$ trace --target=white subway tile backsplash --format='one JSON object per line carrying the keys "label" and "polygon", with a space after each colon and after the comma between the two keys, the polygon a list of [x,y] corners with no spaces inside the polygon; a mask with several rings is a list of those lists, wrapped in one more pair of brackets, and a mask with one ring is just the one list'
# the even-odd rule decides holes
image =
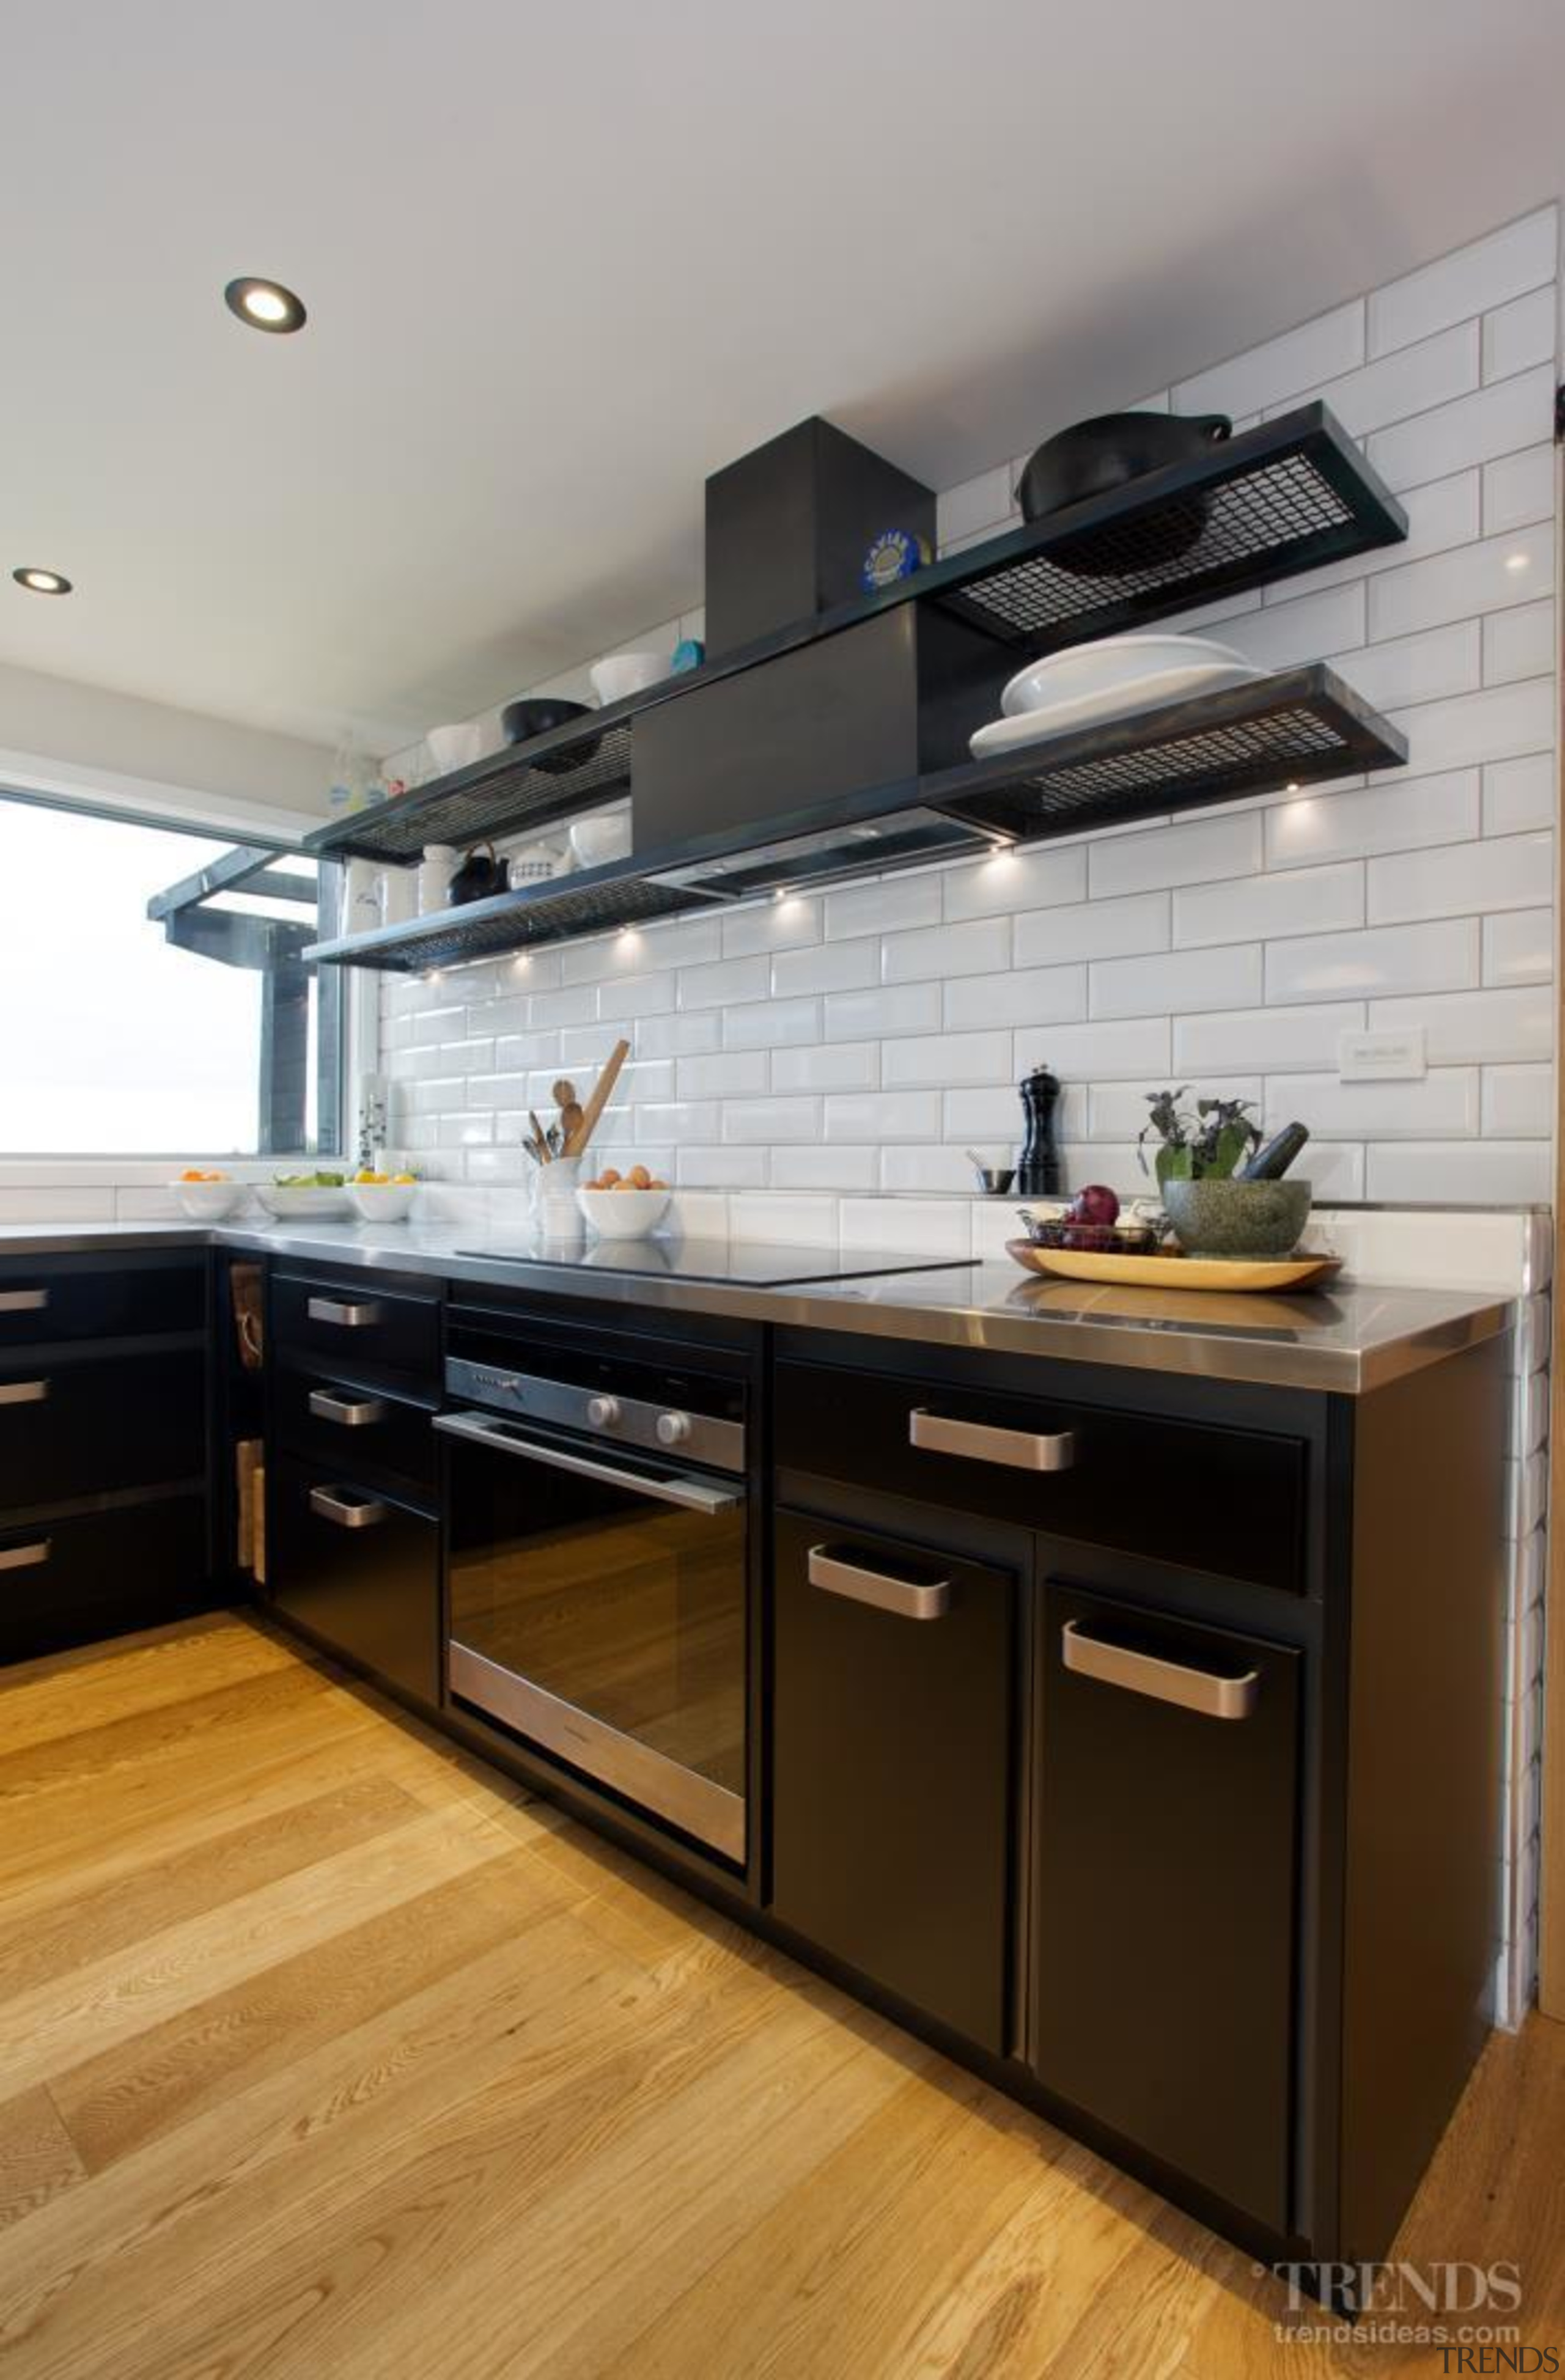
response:
{"label": "white subway tile backsplash", "polygon": [[[685,1056],[717,1050],[722,1037],[722,1018],[716,1011],[646,1017],[635,1021],[634,1042],[637,1057],[650,1059]],[[559,1056],[566,1064],[594,1062],[602,1055],[602,1038],[599,1033],[573,1030],[563,1036]]]}
{"label": "white subway tile backsplash", "polygon": [[1266,997],[1269,1002],[1331,1002],[1420,990],[1449,990],[1477,983],[1479,976],[1479,927],[1474,917],[1434,923],[1377,928],[1364,930],[1280,941],[1268,945],[1266,955]]}
{"label": "white subway tile backsplash", "polygon": [[818,1041],[821,1036],[821,1003],[817,998],[775,1000],[727,1008],[722,1018],[722,1039],[728,1049],[778,1048]]}
{"label": "white subway tile backsplash", "polygon": [[1484,678],[1482,630],[1477,619],[1464,619],[1413,635],[1373,644],[1353,652],[1333,656],[1333,663],[1349,686],[1378,709],[1389,710],[1465,692],[1476,687]]}
{"label": "white subway tile backsplash", "polygon": [[1287,669],[1363,643],[1365,633],[1365,584],[1361,578],[1267,605],[1221,625],[1219,640],[1239,651],[1256,665],[1269,670]]}
{"label": "white subway tile backsplash", "polygon": [[902,1038],[886,1045],[882,1060],[882,1079],[886,1088],[1009,1082],[1013,1072],[1012,1036],[1007,1029]]}
{"label": "white subway tile backsplash", "polygon": [[724,916],[722,924],[722,953],[724,958],[737,958],[759,953],[817,942],[822,939],[823,922],[822,904],[819,899],[792,894],[785,899],[747,905]]}
{"label": "white subway tile backsplash", "polygon": [[[825,936],[829,941],[940,923],[942,914],[942,888],[940,874],[930,872],[894,877],[830,892],[825,900]],[[874,980],[874,969],[864,980]]]}
{"label": "white subway tile backsplash", "polygon": [[[877,1088],[881,1079],[883,1063],[880,1043],[870,1040],[862,1042],[819,1043],[777,1048],[770,1054],[770,1089],[778,1093],[819,1092]],[[886,1049],[900,1048],[906,1044],[888,1045]],[[892,1078],[888,1071],[885,1077],[889,1085]]]}
{"label": "white subway tile backsplash", "polygon": [[1483,920],[1482,975],[1486,987],[1547,983],[1552,978],[1555,951],[1554,914],[1552,908],[1535,907],[1490,916]]}
{"label": "white subway tile backsplash", "polygon": [[1551,204],[1425,266],[1371,294],[1368,302],[1368,352],[1377,357],[1496,307],[1554,278],[1557,267],[1557,212]]}
{"label": "white subway tile backsplash", "polygon": [[1487,615],[1482,623],[1484,683],[1492,685],[1540,675],[1554,669],[1559,650],[1554,601],[1545,600]]}
{"label": "white subway tile backsplash", "polygon": [[797,1247],[834,1247],[841,1234],[841,1207],[835,1198],[805,1195],[770,1196],[737,1198],[730,1206],[730,1231],[733,1238]]}
{"label": "white subway tile backsplash", "polygon": [[1547,526],[1511,532],[1503,537],[1486,540],[1378,574],[1368,589],[1369,634],[1376,639],[1401,637],[1447,622],[1464,621],[1503,606],[1524,602],[1547,590],[1552,576],[1552,533]]}
{"label": "white subway tile backsplash", "polygon": [[[884,1194],[930,1193],[935,1194],[970,1193],[974,1186],[972,1163],[962,1148],[950,1143],[931,1146],[889,1146],[880,1152],[878,1181],[864,1187],[877,1187]],[[986,1145],[991,1163],[1011,1164],[1015,1157],[1015,1132],[1013,1127]]]}
{"label": "white subway tile backsplash", "polygon": [[985,976],[949,982],[943,989],[943,1023],[948,1031],[998,1026],[1031,1026],[1083,1018],[1087,1014],[1087,970],[1084,965],[1014,970],[1004,976]]}
{"label": "white subway tile backsplash", "polygon": [[943,875],[945,917],[952,923],[977,917],[1011,914],[1030,916],[1061,904],[1081,901],[1086,893],[1087,853],[1081,844],[1061,847],[1045,844],[1027,850],[1005,848],[982,860],[951,868]]}
{"label": "white subway tile backsplash", "polygon": [[722,1137],[725,1142],[767,1144],[818,1141],[821,1135],[821,1102],[815,1097],[777,1096],[765,1099],[729,1099],[722,1105]]}
{"label": "white subway tile backsplash", "polygon": [[1554,749],[1556,694],[1552,677],[1539,677],[1446,700],[1427,702],[1389,715],[1410,740],[1410,765],[1423,771],[1438,771]]}
{"label": "white subway tile backsplash", "polygon": [[1134,892],[1233,877],[1260,867],[1263,830],[1259,815],[1252,811],[1215,815],[1112,838],[1090,845],[1088,855],[1090,889],[1094,896]]}
{"label": "white subway tile backsplash", "polygon": [[1395,492],[1437,479],[1533,444],[1548,434],[1552,403],[1553,372],[1550,367],[1540,367],[1497,382],[1373,434],[1368,442],[1368,457]]}
{"label": "white subway tile backsplash", "polygon": [[1552,1055],[1554,1010],[1550,990],[1541,985],[1535,988],[1498,988],[1415,999],[1393,998],[1370,1002],[1367,1024],[1373,1030],[1424,1030],[1429,1064],[1545,1061]]}
{"label": "white subway tile backsplash", "polygon": [[1371,1200],[1486,1205],[1547,1200],[1552,1189],[1552,1163],[1547,1142],[1485,1140],[1467,1143],[1447,1142],[1370,1145],[1366,1172],[1366,1194]]}
{"label": "white subway tile backsplash", "polygon": [[1353,792],[1310,794],[1271,808],[1265,816],[1266,864],[1271,869],[1308,867],[1323,862],[1473,838],[1478,833],[1480,778],[1475,769],[1368,784]]}
{"label": "white subway tile backsplash", "polygon": [[1364,301],[1357,298],[1223,363],[1175,384],[1171,392],[1171,410],[1183,414],[1220,411],[1238,416],[1257,412],[1353,370],[1365,357],[1365,321]]}
{"label": "white subway tile backsplash", "polygon": [[1486,1067],[1483,1070],[1482,1130],[1486,1137],[1547,1137],[1553,1132],[1555,1117],[1553,1068],[1546,1063]]}
{"label": "white subway tile backsplash", "polygon": [[867,988],[876,983],[879,975],[880,945],[867,936],[857,940],[774,953],[771,959],[771,990],[774,996],[782,999],[796,995]]}
{"label": "white subway tile backsplash", "polygon": [[1201,950],[1178,951],[1144,957],[1093,962],[1089,969],[1089,1013],[1093,1019],[1142,1016],[1158,1010],[1183,1013],[1251,1006],[1262,999],[1264,953],[1258,941]]}
{"label": "white subway tile backsplash", "polygon": [[1558,761],[1551,750],[1493,763],[1483,771],[1483,832],[1505,834],[1553,825],[1558,797]]}
{"label": "white subway tile backsplash", "polygon": [[767,1000],[772,992],[770,959],[759,953],[683,969],[678,976],[678,1007],[688,1010],[709,1005],[730,1007],[742,1003]]}
{"label": "white subway tile backsplash", "polygon": [[684,1057],[675,1062],[677,1091],[680,1099],[712,1099],[764,1093],[770,1086],[768,1053],[762,1050],[732,1051]]}
{"label": "white subway tile backsplash", "polygon": [[1490,838],[1373,859],[1367,864],[1369,923],[1469,916],[1474,912],[1531,907],[1552,880],[1553,847],[1550,834]]}
{"label": "white subway tile backsplash", "polygon": [[770,1168],[772,1186],[779,1190],[868,1192],[876,1188],[880,1153],[874,1146],[845,1147],[831,1145],[780,1147],[771,1152]]}
{"label": "white subway tile backsplash", "polygon": [[951,1089],[943,1095],[942,1136],[947,1142],[962,1144],[997,1137],[1002,1142],[1009,1136],[1020,1137],[1022,1115],[1017,1089],[1013,1084]]}
{"label": "white subway tile backsplash", "polygon": [[[1292,601],[1300,593],[1357,577],[1371,577],[1381,569],[1402,565],[1414,559],[1466,541],[1480,535],[1481,474],[1476,466],[1402,492],[1401,499],[1409,522],[1406,540],[1334,564],[1265,590],[1265,601]],[[1486,468],[1503,470],[1503,462]]]}
{"label": "white subway tile backsplash", "polygon": [[[1094,1084],[1088,1092],[1086,1126],[1080,1137],[1123,1143],[1134,1141],[1148,1122],[1149,1094],[1166,1086],[1127,1083]],[[1200,1096],[1249,1101],[1259,1108],[1265,1088],[1259,1074],[1223,1075],[1203,1071]]]}
{"label": "white subway tile backsplash", "polygon": [[[1175,946],[1207,945],[1355,926],[1365,923],[1365,870],[1358,862],[1249,875],[1228,882],[1180,889],[1173,896],[1173,941]],[[1189,1004],[1176,998],[1171,1005],[1182,1008]]]}
{"label": "white subway tile backsplash", "polygon": [[1482,369],[1485,382],[1499,379],[1535,365],[1553,363],[1556,354],[1558,333],[1558,297],[1553,282],[1485,313],[1482,323]]}
{"label": "white subway tile backsplash", "polygon": [[746,1189],[765,1187],[770,1170],[767,1149],[757,1147],[716,1147],[706,1143],[682,1146],[676,1155],[676,1173],[680,1186]]}
{"label": "white subway tile backsplash", "polygon": [[1267,1078],[1264,1110],[1269,1119],[1295,1118],[1308,1125],[1316,1140],[1369,1142],[1388,1138],[1467,1137],[1477,1134],[1480,1127],[1480,1076],[1477,1067],[1434,1067],[1420,1081],[1341,1082],[1335,1074],[1290,1073]]}
{"label": "white subway tile backsplash", "polygon": [[905,1140],[934,1141],[941,1136],[940,1095],[936,1088],[827,1096],[824,1104],[824,1130],[827,1140],[850,1142]]}
{"label": "white subway tile backsplash", "polygon": [[1171,1062],[1171,1024],[1166,1014],[1122,1021],[1049,1024],[1017,1030],[1013,1050],[1018,1076],[1046,1063],[1065,1081],[1142,1078],[1151,1087],[1168,1079]]}
{"label": "white subway tile backsplash", "polygon": [[1556,499],[1556,459],[1553,443],[1543,441],[1485,464],[1482,473],[1482,523],[1484,535],[1493,537],[1535,522],[1552,520]]}
{"label": "white subway tile backsplash", "polygon": [[971,1253],[971,1224],[966,1206],[963,1202],[909,1199],[889,1204],[883,1201],[860,1201],[849,1198],[841,1203],[842,1245],[846,1252],[864,1250],[944,1255],[955,1260],[965,1259]]}
{"label": "white subway tile backsplash", "polygon": [[886,985],[975,975],[986,975],[1009,967],[1012,953],[1012,922],[1008,917],[996,917],[930,929],[889,934],[881,945],[881,978]]}
{"label": "white subway tile backsplash", "polygon": [[1167,948],[1171,941],[1171,896],[1166,891],[1088,901],[1018,915],[1015,923],[1015,965],[1020,968],[1134,954]]}
{"label": "white subway tile backsplash", "polygon": [[1480,376],[1480,338],[1478,322],[1466,320],[1408,347],[1398,349],[1308,393],[1327,403],[1345,429],[1355,438],[1476,388]]}
{"label": "white subway tile backsplash", "polygon": [[827,1040],[891,1037],[905,1033],[930,1033],[941,1028],[941,987],[936,980],[869,991],[841,993],[826,998],[824,1030]]}
{"label": "white subway tile backsplash", "polygon": [[1361,1029],[1365,1018],[1362,1002],[1295,1008],[1270,1007],[1227,1015],[1207,1015],[1176,1019],[1173,1033],[1173,1070],[1179,1076],[1290,1068],[1307,1071],[1336,1064],[1340,1036],[1343,1031]]}

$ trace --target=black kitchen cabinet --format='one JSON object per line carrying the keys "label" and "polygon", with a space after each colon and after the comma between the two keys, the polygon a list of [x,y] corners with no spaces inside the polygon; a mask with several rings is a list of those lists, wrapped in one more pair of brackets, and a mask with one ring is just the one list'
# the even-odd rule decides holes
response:
{"label": "black kitchen cabinet", "polygon": [[0,1661],[11,1661],[174,1620],[205,1609],[212,1599],[207,1578],[205,1499],[200,1490],[94,1511],[79,1511],[25,1523],[0,1517]]}
{"label": "black kitchen cabinet", "polygon": [[0,1479],[6,1506],[49,1505],[133,1488],[201,1479],[206,1464],[206,1357],[201,1346],[144,1353],[134,1342],[105,1342],[91,1350],[13,1352],[0,1360]]}
{"label": "black kitchen cabinet", "polygon": [[1289,2229],[1298,1829],[1301,1653],[1295,1648],[1089,1594],[1050,1578],[1042,1590],[1031,2046],[1037,2074],[1049,2090],[1277,2233]]}
{"label": "black kitchen cabinet", "polygon": [[786,1510],[776,1517],[772,1648],[772,1914],[816,1947],[966,2038],[997,2055],[1007,2048],[1015,1581],[1001,1571]]}
{"label": "black kitchen cabinet", "polygon": [[273,1275],[271,1338],[280,1362],[329,1368],[344,1364],[378,1378],[389,1371],[421,1382],[438,1378],[441,1308],[437,1286],[399,1276],[383,1277],[361,1272],[344,1277],[279,1270]]}
{"label": "black kitchen cabinet", "polygon": [[329,1650],[340,1653],[402,1694],[433,1708],[439,1698],[440,1530],[435,1518],[357,1476],[351,1468],[326,1469],[274,1455],[269,1469],[268,1587],[277,1611]]}
{"label": "black kitchen cabinet", "polygon": [[366,1385],[343,1377],[340,1369],[330,1375],[291,1370],[280,1371],[275,1386],[274,1417],[277,1439],[282,1449],[333,1469],[347,1464],[356,1476],[387,1482],[424,1499],[436,1493],[438,1444],[432,1427],[435,1401],[420,1402],[376,1383]]}

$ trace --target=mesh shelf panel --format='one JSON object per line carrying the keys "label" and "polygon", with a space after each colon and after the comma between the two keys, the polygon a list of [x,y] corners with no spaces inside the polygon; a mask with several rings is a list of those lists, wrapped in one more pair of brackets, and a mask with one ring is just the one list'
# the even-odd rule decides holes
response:
{"label": "mesh shelf panel", "polygon": [[437,795],[408,795],[361,815],[330,835],[333,854],[411,862],[431,842],[464,846],[582,813],[627,793],[630,784],[631,727],[624,722],[591,735],[566,736],[539,760],[514,760],[503,753],[443,781]]}
{"label": "mesh shelf panel", "polygon": [[1213,589],[1249,582],[1260,560],[1282,576],[1290,552],[1308,552],[1353,531],[1356,509],[1306,451],[1292,451],[1209,489],[1190,491],[1089,531],[1062,538],[1048,551],[1002,565],[938,599],[943,606],[993,635],[1036,650],[1098,633],[1102,625],[1123,618],[1161,615],[1169,610],[1168,595],[1193,604]]}
{"label": "mesh shelf panel", "polygon": [[535,945],[651,921],[709,904],[696,892],[650,883],[636,875],[596,884],[566,878],[560,890],[541,890],[502,905],[484,903],[396,930],[396,939],[375,943],[321,945],[315,954],[321,963],[356,965],[391,971],[418,972],[524,950]]}

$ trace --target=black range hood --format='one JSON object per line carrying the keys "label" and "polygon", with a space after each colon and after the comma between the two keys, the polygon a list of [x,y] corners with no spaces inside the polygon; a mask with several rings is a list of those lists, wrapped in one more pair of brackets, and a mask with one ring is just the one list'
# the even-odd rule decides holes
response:
{"label": "black range hood", "polygon": [[849,878],[858,879],[930,859],[958,856],[1006,844],[1013,839],[1002,832],[916,806],[873,816],[855,816],[855,805],[843,804],[838,821],[806,832],[784,832],[734,851],[645,870],[646,882],[726,901],[740,901],[768,892],[783,892]]}

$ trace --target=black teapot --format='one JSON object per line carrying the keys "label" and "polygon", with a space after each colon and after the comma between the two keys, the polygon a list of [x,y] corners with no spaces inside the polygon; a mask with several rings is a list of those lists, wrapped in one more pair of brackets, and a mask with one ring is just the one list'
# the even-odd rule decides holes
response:
{"label": "black teapot", "polygon": [[471,847],[451,879],[448,898],[453,906],[488,898],[507,889],[506,865],[499,858],[491,843],[484,842]]}

